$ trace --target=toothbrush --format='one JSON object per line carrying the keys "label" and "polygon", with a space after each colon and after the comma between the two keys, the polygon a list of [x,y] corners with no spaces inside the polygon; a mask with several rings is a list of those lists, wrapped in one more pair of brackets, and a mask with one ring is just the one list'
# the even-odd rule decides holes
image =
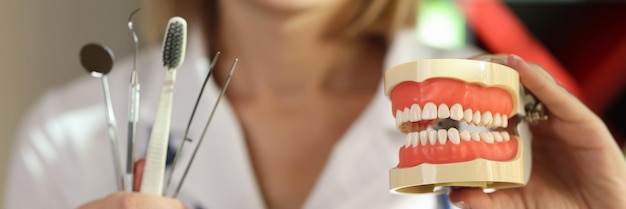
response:
{"label": "toothbrush", "polygon": [[165,69],[165,75],[156,115],[149,142],[145,166],[140,191],[142,193],[162,196],[166,154],[168,145],[170,128],[173,97],[177,69],[181,64],[184,58],[186,45],[187,22],[181,17],[173,17],[169,20],[163,44],[163,61]]}
{"label": "toothbrush", "polygon": [[220,56],[221,52],[218,51],[214,57],[209,67],[209,70],[200,90],[199,94],[197,98],[194,106],[184,134],[183,140],[181,142],[177,150],[171,165],[169,173],[168,173],[164,191],[163,192],[163,196],[167,196],[167,192],[169,188],[177,163],[180,158],[179,157],[182,152],[184,146],[187,141],[191,142],[192,140],[188,137],[189,131],[197,109],[200,102],[205,88],[210,78],[216,63]]}
{"label": "toothbrush", "polygon": [[112,69],[114,57],[112,51],[107,47],[97,44],[91,43],[82,47],[80,54],[81,65],[89,72],[92,77],[101,78],[104,93],[106,109],[106,113],[105,113],[107,125],[107,131],[111,144],[112,154],[117,186],[118,191],[122,191],[124,183],[120,158],[117,125],[113,109],[112,104],[108,82],[107,75]]}

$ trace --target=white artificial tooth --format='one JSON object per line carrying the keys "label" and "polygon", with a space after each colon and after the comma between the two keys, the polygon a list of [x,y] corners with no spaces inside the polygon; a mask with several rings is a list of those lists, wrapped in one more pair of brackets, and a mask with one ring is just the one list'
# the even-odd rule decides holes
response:
{"label": "white artificial tooth", "polygon": [[419,105],[417,104],[413,104],[410,109],[409,116],[409,121],[414,122],[420,121],[421,119],[421,109]]}
{"label": "white artificial tooth", "polygon": [[405,146],[403,147],[407,147],[411,146],[411,138],[410,134],[407,134],[405,138]]}
{"label": "white artificial tooth", "polygon": [[467,122],[468,123],[470,123],[472,121],[473,117],[473,111],[470,109],[468,109],[464,111],[463,120]]}
{"label": "white artificial tooth", "polygon": [[450,116],[450,111],[449,107],[445,104],[440,104],[438,108],[438,118],[443,119],[449,118]]}
{"label": "white artificial tooth", "polygon": [[447,131],[442,129],[441,129],[437,131],[437,136],[438,142],[442,145],[444,145],[446,143],[447,139]]}
{"label": "white artificial tooth", "polygon": [[448,135],[448,139],[454,144],[460,144],[460,140],[459,131],[455,128],[451,128],[447,131]]}
{"label": "white artificial tooth", "polygon": [[498,113],[496,113],[493,118],[494,119],[492,125],[493,123],[493,127],[500,127],[501,125],[501,119],[502,119],[500,114]]}
{"label": "white artificial tooth", "polygon": [[403,112],[402,117],[402,121],[404,122],[408,122],[409,120],[409,115],[410,111],[408,107],[406,107]]}
{"label": "white artificial tooth", "polygon": [[502,142],[503,140],[503,139],[500,133],[498,132],[493,132],[491,133],[493,137],[495,142]]}
{"label": "white artificial tooth", "polygon": [[494,139],[492,134],[489,132],[481,132],[479,135],[481,140],[486,142],[489,143],[494,143]]}
{"label": "white artificial tooth", "polygon": [[395,118],[396,116],[396,127],[398,127],[399,128],[402,124],[403,123],[402,120],[402,116],[403,112],[399,110],[397,110],[396,114]]}
{"label": "white artificial tooth", "polygon": [[470,135],[472,140],[475,141],[480,141],[480,137],[478,133],[474,132],[473,131]]}
{"label": "white artificial tooth", "polygon": [[433,130],[429,130],[428,132],[428,136],[429,142],[431,145],[435,145],[437,141],[437,131]]}
{"label": "white artificial tooth", "polygon": [[425,104],[423,109],[422,112],[422,119],[425,120],[429,120],[436,119],[437,117],[437,108],[435,104],[431,102],[429,102]]}
{"label": "white artificial tooth", "polygon": [[481,125],[481,112],[479,111],[477,111],[473,113],[473,116],[472,123],[476,125]]}
{"label": "white artificial tooth", "polygon": [[464,140],[465,141],[470,141],[471,137],[469,131],[465,130],[464,130],[460,132],[460,138]]}
{"label": "white artificial tooth", "polygon": [[500,134],[502,137],[504,141],[510,141],[510,136],[508,132],[503,132],[505,131],[501,132],[500,133]]}
{"label": "white artificial tooth", "polygon": [[463,110],[461,105],[457,103],[458,104],[454,104],[450,109],[450,118],[454,120],[460,121],[463,117]]}
{"label": "white artificial tooth", "polygon": [[506,115],[502,115],[501,127],[506,127],[504,128],[508,127],[508,116]]}
{"label": "white artificial tooth", "polygon": [[428,134],[426,130],[424,130],[419,132],[419,136],[420,142],[422,146],[426,145],[428,142]]}
{"label": "white artificial tooth", "polygon": [[488,127],[490,127],[493,120],[492,112],[488,111],[482,114],[482,116],[481,123],[487,126]]}
{"label": "white artificial tooth", "polygon": [[410,135],[411,140],[411,144],[413,147],[417,147],[419,143],[418,133],[416,132],[411,132]]}

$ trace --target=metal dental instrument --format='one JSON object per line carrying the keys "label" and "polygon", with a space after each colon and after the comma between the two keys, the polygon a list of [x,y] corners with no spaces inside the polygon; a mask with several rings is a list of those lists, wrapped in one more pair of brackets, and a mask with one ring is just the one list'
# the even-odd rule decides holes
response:
{"label": "metal dental instrument", "polygon": [[134,176],[134,146],[136,139],[136,133],[138,120],[139,116],[140,92],[140,85],[138,75],[137,67],[138,45],[138,38],[134,30],[133,25],[133,19],[135,15],[140,11],[140,7],[131,13],[128,20],[128,28],[132,34],[134,45],[133,68],[131,74],[131,78],[129,92],[129,115],[128,130],[127,149],[126,164],[125,185],[124,187],[126,192],[132,192],[133,188]]}
{"label": "metal dental instrument", "polygon": [[183,62],[185,53],[187,34],[187,23],[182,17],[174,17],[169,20],[163,45],[163,59],[165,70],[165,74],[160,97],[148,147],[144,171],[141,186],[141,193],[156,195],[162,195],[167,150],[169,139],[171,118],[172,106],[177,69]]}
{"label": "metal dental instrument", "polygon": [[122,192],[124,183],[120,158],[119,143],[117,133],[117,126],[112,104],[108,82],[106,75],[112,70],[114,56],[110,49],[104,46],[97,44],[91,43],[82,47],[80,54],[80,60],[83,67],[90,73],[92,77],[101,78],[103,87],[106,107],[106,111],[107,131],[111,144],[113,158],[114,168],[118,190]]}
{"label": "metal dental instrument", "polygon": [[217,108],[228,86],[238,61],[237,57],[233,63],[231,67],[224,83],[212,109],[211,113],[206,123],[203,131],[199,140],[189,161],[182,177],[174,193],[173,198],[177,198],[183,183],[194,160],[200,146],[203,140],[214,115]]}
{"label": "metal dental instrument", "polygon": [[167,182],[166,180],[165,188],[163,191],[163,196],[166,196],[166,194],[169,189],[174,172],[181,152],[186,141],[192,141],[188,136],[189,130],[197,109],[207,83],[210,77],[221,52],[218,51],[211,62],[207,76],[205,78],[196,101],[194,106],[184,134],[184,137],[179,146],[177,150],[172,163],[170,167],[170,171],[167,177]]}

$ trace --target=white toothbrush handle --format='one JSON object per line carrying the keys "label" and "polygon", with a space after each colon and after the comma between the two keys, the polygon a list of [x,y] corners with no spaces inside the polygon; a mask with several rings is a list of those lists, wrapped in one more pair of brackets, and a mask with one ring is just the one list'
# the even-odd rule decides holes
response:
{"label": "white toothbrush handle", "polygon": [[146,161],[140,190],[141,193],[162,196],[164,174],[165,170],[165,165],[170,129],[172,106],[176,73],[176,69],[166,70],[166,71],[157,111],[148,146]]}

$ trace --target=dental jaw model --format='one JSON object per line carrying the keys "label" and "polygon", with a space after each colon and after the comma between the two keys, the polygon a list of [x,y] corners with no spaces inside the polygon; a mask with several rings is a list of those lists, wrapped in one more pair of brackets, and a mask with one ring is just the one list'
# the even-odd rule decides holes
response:
{"label": "dental jaw model", "polygon": [[391,99],[393,112],[398,130],[406,135],[404,146],[399,149],[399,164],[390,171],[390,188],[392,193],[425,193],[434,192],[442,186],[494,188],[504,188],[524,186],[529,179],[531,162],[530,147],[531,136],[525,119],[527,98],[519,82],[519,75],[511,68],[501,65],[483,61],[448,59],[433,59],[406,63],[391,68],[385,74],[385,92]]}

